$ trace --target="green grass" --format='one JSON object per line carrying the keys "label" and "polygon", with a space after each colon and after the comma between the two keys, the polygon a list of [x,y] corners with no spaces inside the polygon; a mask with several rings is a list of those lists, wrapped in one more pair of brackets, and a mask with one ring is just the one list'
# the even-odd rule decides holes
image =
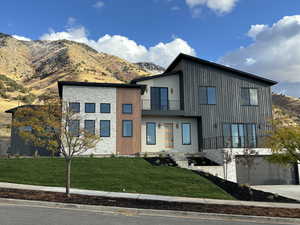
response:
{"label": "green grass", "polygon": [[[72,187],[86,189],[119,192],[154,194],[177,196],[222,199],[232,199],[234,198],[205,178],[198,175],[189,170],[164,166],[153,166],[146,161],[140,158],[75,158],[72,162],[72,168],[71,181]],[[27,184],[51,186],[64,186],[64,159],[60,158],[42,158],[36,159],[21,158],[17,159],[0,159],[0,181]]]}

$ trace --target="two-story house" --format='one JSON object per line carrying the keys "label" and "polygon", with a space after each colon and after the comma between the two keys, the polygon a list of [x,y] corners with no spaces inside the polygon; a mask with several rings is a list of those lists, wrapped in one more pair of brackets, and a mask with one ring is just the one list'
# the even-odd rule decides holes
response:
{"label": "two-story house", "polygon": [[176,153],[208,158],[221,166],[224,164],[224,156],[226,152],[232,151],[235,156],[228,165],[227,176],[229,180],[247,183],[247,167],[242,163],[245,148],[249,148],[257,150],[255,158],[255,168],[251,170],[251,184],[289,184],[298,182],[298,167],[286,168],[271,164],[262,157],[271,154],[271,150],[262,148],[261,139],[270,128],[267,121],[272,118],[272,105],[271,86],[277,82],[187,55],[181,53],[170,65],[163,74],[140,78],[133,80],[128,84],[95,83],[62,81],[58,83],[60,97],[76,112],[80,114],[80,120],[74,122],[72,129],[84,128],[91,132],[99,134],[101,138],[95,149],[91,149],[84,154],[105,155],[133,155],[138,153],[157,154],[161,152]]}

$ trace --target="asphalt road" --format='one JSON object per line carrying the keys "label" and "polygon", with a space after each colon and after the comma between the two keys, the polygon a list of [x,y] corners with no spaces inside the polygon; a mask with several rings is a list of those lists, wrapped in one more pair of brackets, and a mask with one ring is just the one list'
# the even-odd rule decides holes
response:
{"label": "asphalt road", "polygon": [[46,208],[44,207],[20,206],[18,205],[0,204],[0,225],[120,225],[184,225],[245,225],[268,224],[274,224],[272,223],[259,223],[225,220],[219,220],[195,218],[168,216],[161,215],[157,216],[153,215],[137,215],[131,214],[130,211],[126,212],[126,211],[118,213],[88,211],[79,209]]}

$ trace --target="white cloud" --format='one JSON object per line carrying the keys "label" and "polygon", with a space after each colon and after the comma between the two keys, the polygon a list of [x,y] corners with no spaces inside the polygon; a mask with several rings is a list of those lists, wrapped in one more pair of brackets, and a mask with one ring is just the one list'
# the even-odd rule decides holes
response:
{"label": "white cloud", "polygon": [[154,46],[148,48],[135,42],[134,40],[130,40],[128,37],[117,35],[109,35],[107,34],[101,37],[97,40],[93,40],[88,38],[88,34],[85,28],[81,26],[77,28],[70,28],[65,31],[59,32],[55,32],[53,29],[48,31],[50,32],[45,34],[40,37],[41,40],[51,40],[49,41],[64,39],[75,41],[86,44],[90,46],[100,52],[104,52],[110,54],[118,56],[127,60],[133,62],[147,61],[155,63],[162,66],[167,66],[179,53],[183,53],[192,55],[196,55],[195,50],[184,40],[180,38],[176,37],[172,41],[165,43],[161,42]]}
{"label": "white cloud", "polygon": [[103,1],[100,1],[96,2],[93,6],[93,7],[98,8],[102,8],[104,6],[104,2]]}
{"label": "white cloud", "polygon": [[23,36],[15,35],[13,35],[11,36],[19,40],[24,41],[31,41],[31,39]]}
{"label": "white cloud", "polygon": [[219,60],[219,62],[251,72],[266,76],[277,81],[291,83],[300,82],[300,15],[293,16],[284,17],[272,25],[253,25],[247,34],[253,39],[253,43],[248,46],[240,48],[226,55]]}
{"label": "white cloud", "polygon": [[76,18],[72,17],[68,17],[67,24],[69,26],[73,26],[76,22],[77,21]]}
{"label": "white cloud", "polygon": [[193,10],[198,7],[205,6],[221,14],[228,13],[233,9],[238,1],[239,0],[185,0],[186,4]]}

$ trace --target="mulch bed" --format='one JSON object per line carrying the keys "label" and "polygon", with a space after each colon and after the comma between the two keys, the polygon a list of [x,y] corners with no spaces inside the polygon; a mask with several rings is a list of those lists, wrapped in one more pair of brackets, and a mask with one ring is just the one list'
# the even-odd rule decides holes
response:
{"label": "mulch bed", "polygon": [[275,217],[279,217],[300,218],[300,209],[274,208],[263,207],[241,206],[220,205],[212,204],[183,203],[179,203],[151,200],[141,200],[122,198],[113,198],[81,195],[75,194],[70,197],[72,198],[67,198],[65,194],[52,192],[12,189],[0,188],[0,198],[22,199],[27,200],[48,201],[53,202],[70,203],[79,204],[96,205],[109,206],[133,208],[167,210],[189,211],[207,213],[219,213],[226,214],[247,215],[262,216]]}
{"label": "mulch bed", "polygon": [[193,171],[196,173],[206,178],[215,184],[234,197],[239,200],[248,201],[272,202],[289,203],[300,203],[299,201],[271,193],[253,189],[248,187],[249,186],[242,185],[229,181],[223,179],[212,175],[210,174],[198,171]]}

